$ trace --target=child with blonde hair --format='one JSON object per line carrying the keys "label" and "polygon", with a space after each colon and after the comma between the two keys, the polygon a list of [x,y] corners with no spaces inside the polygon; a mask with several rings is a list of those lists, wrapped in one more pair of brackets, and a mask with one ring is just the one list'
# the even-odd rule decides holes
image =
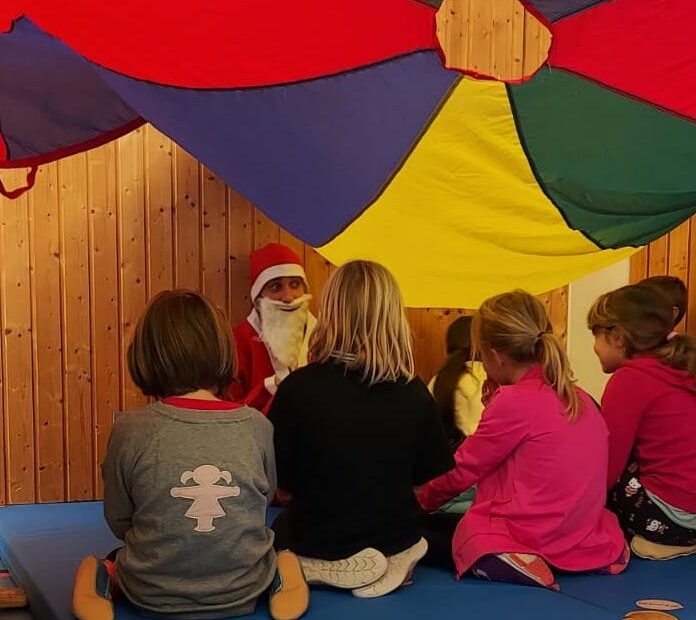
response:
{"label": "child with blonde hair", "polygon": [[128,367],[135,384],[155,402],[119,416],[114,422],[102,471],[104,483],[104,516],[113,534],[124,543],[105,561],[92,556],[84,559],[77,572],[73,600],[74,614],[81,620],[113,620],[112,592],[117,591],[145,614],[183,618],[221,618],[252,613],[260,596],[269,591],[271,616],[277,620],[298,619],[308,606],[308,591],[298,560],[291,552],[274,553],[272,532],[265,525],[265,514],[277,487],[271,425],[259,411],[220,399],[226,393],[235,371],[234,350],[226,320],[206,299],[192,291],[165,291],[154,297],[140,319],[128,350]]}
{"label": "child with blonde hair", "polygon": [[610,431],[608,476],[609,508],[616,513],[636,555],[654,559],[667,559],[696,552],[696,445],[690,432],[696,424],[696,343],[693,338],[672,331],[674,324],[680,320],[674,300],[658,295],[643,282],[639,285],[623,287],[599,297],[588,313],[588,325],[595,337],[595,351],[605,373],[613,373],[602,396],[602,411]]}
{"label": "child with blonde hair", "polygon": [[458,576],[473,568],[474,575],[492,580],[557,588],[551,566],[565,571],[603,570],[612,573],[623,571],[629,556],[616,517],[604,508],[607,459],[607,429],[591,397],[576,386],[566,354],[553,333],[542,303],[525,291],[513,291],[486,300],[474,316],[472,331],[474,345],[490,378],[501,386],[486,407],[477,431],[462,444],[455,455],[456,468],[425,485],[418,496],[424,509],[432,511],[474,484],[478,485],[475,501],[459,523],[453,537],[453,553]]}
{"label": "child with blonde hair", "polygon": [[418,528],[419,510],[413,489],[451,468],[454,463],[433,400],[423,382],[415,376],[411,336],[397,282],[384,267],[368,261],[353,261],[342,266],[332,275],[324,290],[317,323],[310,342],[310,364],[293,372],[280,385],[268,415],[275,428],[274,438],[280,487],[292,495],[290,506],[274,523],[278,547],[287,546],[299,555],[308,582],[350,589],[359,597],[374,597],[389,593],[405,583],[428,547]]}

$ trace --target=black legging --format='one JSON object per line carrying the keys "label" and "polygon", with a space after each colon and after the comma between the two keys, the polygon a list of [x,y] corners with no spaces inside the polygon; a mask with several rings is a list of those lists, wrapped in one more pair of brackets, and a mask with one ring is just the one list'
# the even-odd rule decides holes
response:
{"label": "black legging", "polygon": [[424,513],[420,519],[421,534],[428,543],[428,552],[421,561],[425,565],[444,568],[455,572],[455,567],[452,555],[452,540],[456,527],[463,515],[456,513],[435,512],[437,513]]}

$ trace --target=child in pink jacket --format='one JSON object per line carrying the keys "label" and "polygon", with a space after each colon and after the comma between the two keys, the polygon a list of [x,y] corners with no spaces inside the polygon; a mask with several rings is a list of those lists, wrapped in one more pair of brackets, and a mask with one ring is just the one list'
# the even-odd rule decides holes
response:
{"label": "child in pink jacket", "polygon": [[610,490],[608,505],[617,515],[635,554],[645,558],[662,560],[696,553],[696,447],[691,430],[696,426],[696,341],[687,335],[671,331],[680,318],[678,303],[641,284],[637,286],[626,286],[601,296],[589,311],[588,325],[595,337],[595,351],[605,372],[612,374],[602,398],[602,411],[610,432],[607,486]]}
{"label": "child in pink jacket", "polygon": [[525,291],[514,291],[486,300],[475,315],[471,334],[489,377],[501,386],[486,408],[477,431],[462,444],[455,456],[456,468],[426,484],[418,494],[422,507],[430,512],[476,483],[478,489],[474,503],[459,523],[453,537],[453,555],[459,577],[471,568],[476,576],[493,580],[557,588],[551,566],[565,571],[602,570],[609,573],[622,572],[628,561],[629,553],[616,517],[605,508],[608,447],[606,426],[591,397],[575,386],[567,356],[555,337],[542,303]]}

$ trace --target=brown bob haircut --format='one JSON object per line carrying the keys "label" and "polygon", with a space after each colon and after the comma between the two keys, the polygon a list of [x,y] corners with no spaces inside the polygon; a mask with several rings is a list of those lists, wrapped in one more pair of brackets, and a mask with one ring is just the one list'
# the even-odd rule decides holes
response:
{"label": "brown bob haircut", "polygon": [[206,389],[221,397],[225,395],[234,376],[236,366],[231,333],[223,314],[201,295],[195,292],[186,290],[163,291],[152,299],[138,322],[127,356],[128,368],[133,381],[145,395],[160,398],[181,395],[201,389]]}

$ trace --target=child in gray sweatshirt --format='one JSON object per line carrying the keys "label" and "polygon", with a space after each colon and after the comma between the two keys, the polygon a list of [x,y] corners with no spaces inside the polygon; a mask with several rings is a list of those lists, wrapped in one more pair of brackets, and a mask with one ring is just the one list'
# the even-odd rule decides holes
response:
{"label": "child in gray sweatshirt", "polygon": [[77,573],[74,600],[75,614],[82,620],[110,620],[114,617],[109,588],[114,585],[132,604],[144,612],[170,618],[205,620],[253,613],[258,598],[269,589],[271,615],[278,620],[292,620],[303,614],[308,604],[308,592],[298,560],[291,552],[273,552],[273,532],[265,525],[265,514],[276,488],[272,425],[256,410],[217,398],[226,393],[234,371],[233,347],[226,320],[199,294],[186,291],[167,291],[154,298],[140,320],[128,352],[129,373],[144,394],[159,399],[138,410],[120,415],[115,421],[103,466],[105,520],[115,535],[124,542],[109,561],[86,557]]}

